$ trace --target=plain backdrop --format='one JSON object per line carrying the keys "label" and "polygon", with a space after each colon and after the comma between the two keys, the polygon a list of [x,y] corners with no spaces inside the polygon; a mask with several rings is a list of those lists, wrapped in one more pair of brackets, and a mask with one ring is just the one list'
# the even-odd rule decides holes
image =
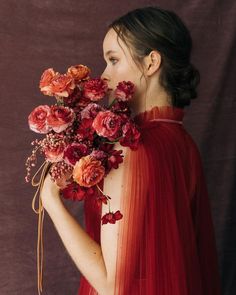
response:
{"label": "plain backdrop", "polygon": [[[186,110],[184,124],[198,145],[203,159],[209,192],[216,237],[218,254],[224,295],[236,295],[236,216],[235,212],[236,200],[235,192],[236,186],[235,176],[236,116],[236,93],[235,89],[236,65],[236,34],[236,2],[232,0],[222,1],[210,0],[128,1],[54,0],[0,0],[0,146],[1,150],[0,157],[1,168],[0,173],[1,188],[0,195],[0,295],[31,295],[37,293],[36,247],[37,239],[37,216],[30,207],[35,189],[25,182],[25,161],[31,151],[30,142],[39,136],[28,129],[27,118],[32,109],[41,104],[53,104],[52,97],[45,96],[40,92],[38,87],[40,76],[45,69],[52,67],[63,74],[70,65],[83,64],[92,68],[92,76],[97,77],[103,72],[105,65],[103,58],[102,43],[109,23],[117,17],[137,7],[156,5],[176,12],[186,24],[191,33],[193,41],[192,62],[201,72],[201,83],[198,89],[199,96]],[[80,274],[65,249],[50,219],[46,213],[44,223],[44,267],[43,294],[52,295],[76,295],[79,285]],[[66,205],[82,225],[83,223],[83,203],[66,201]]]}

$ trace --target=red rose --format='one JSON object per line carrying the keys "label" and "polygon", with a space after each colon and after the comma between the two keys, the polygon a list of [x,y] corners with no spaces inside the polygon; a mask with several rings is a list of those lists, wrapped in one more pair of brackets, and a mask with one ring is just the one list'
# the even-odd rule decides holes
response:
{"label": "red rose", "polygon": [[57,75],[60,73],[54,71],[53,68],[48,68],[50,69],[45,70],[42,75],[40,79],[39,87],[42,92],[46,95],[53,96],[54,94],[52,93],[51,86],[52,79]]}
{"label": "red rose", "polygon": [[122,128],[123,133],[123,137],[119,141],[122,146],[127,146],[131,148],[132,150],[136,150],[137,149],[140,138],[140,133],[134,124],[130,122],[127,122]]}
{"label": "red rose", "polygon": [[115,90],[114,94],[117,100],[120,101],[128,101],[132,99],[134,92],[134,84],[130,81],[122,81],[124,82],[119,82]]}
{"label": "red rose", "polygon": [[102,224],[112,223],[113,224],[118,220],[120,220],[123,216],[119,210],[114,213],[112,212],[106,213],[106,214],[102,216],[101,221],[102,219]]}
{"label": "red rose", "polygon": [[84,144],[77,143],[73,143],[68,146],[67,147],[64,152],[64,159],[66,163],[73,165],[75,165],[76,162],[79,161],[80,158],[88,154],[88,147]]}
{"label": "red rose", "polygon": [[69,75],[63,74],[56,74],[51,81],[50,87],[53,94],[61,97],[68,97],[73,91],[75,87],[75,85],[73,77]]}
{"label": "red rose", "polygon": [[50,114],[48,117],[47,121],[48,123],[52,128],[55,132],[59,133],[65,130],[68,126],[72,125],[73,122],[75,118],[75,114],[71,108],[61,106],[53,105],[50,110]]}
{"label": "red rose", "polygon": [[28,117],[28,120],[29,128],[33,131],[37,133],[42,133],[44,134],[48,133],[51,129],[51,128],[48,124],[47,119],[50,113],[50,107],[47,105],[40,105],[33,110]]}
{"label": "red rose", "polygon": [[85,97],[90,99],[92,101],[98,101],[102,99],[105,95],[108,89],[108,85],[106,81],[99,78],[94,78],[84,83],[84,89],[83,87],[84,95]]}
{"label": "red rose", "polygon": [[92,125],[95,130],[99,136],[107,137],[109,140],[113,140],[117,138],[120,134],[121,124],[122,120],[121,117],[108,110],[109,111],[100,111],[95,118]]}

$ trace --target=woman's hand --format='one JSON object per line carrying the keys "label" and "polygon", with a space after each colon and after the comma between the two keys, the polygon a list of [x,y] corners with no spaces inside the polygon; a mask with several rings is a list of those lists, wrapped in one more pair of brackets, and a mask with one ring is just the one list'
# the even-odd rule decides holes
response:
{"label": "woman's hand", "polygon": [[42,203],[43,207],[47,210],[52,206],[56,205],[57,202],[62,202],[61,200],[59,190],[60,192],[60,187],[52,180],[50,175],[49,172],[48,172],[44,180],[40,196],[41,196]]}

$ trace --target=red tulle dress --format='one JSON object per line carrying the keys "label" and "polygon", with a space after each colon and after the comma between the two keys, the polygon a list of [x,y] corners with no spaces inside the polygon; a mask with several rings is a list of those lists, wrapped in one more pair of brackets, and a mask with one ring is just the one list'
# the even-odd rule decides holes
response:
{"label": "red tulle dress", "polygon": [[[139,148],[135,152],[129,149],[126,155],[128,164],[123,183],[125,188],[121,198],[121,210],[123,217],[119,222],[119,233],[116,272],[115,295],[221,295],[221,288],[214,231],[210,205],[205,178],[199,151],[195,143],[182,124],[184,113],[183,109],[170,106],[155,107],[150,110],[138,114],[135,118],[136,123],[140,126],[142,136]],[[93,198],[85,200],[85,218],[87,232],[100,244],[100,226],[101,211],[96,209]],[[99,295],[82,275],[78,295]]]}

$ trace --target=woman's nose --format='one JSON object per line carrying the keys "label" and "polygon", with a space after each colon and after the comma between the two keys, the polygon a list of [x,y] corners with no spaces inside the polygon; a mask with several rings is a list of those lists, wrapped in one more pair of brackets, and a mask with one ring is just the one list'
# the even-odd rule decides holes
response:
{"label": "woman's nose", "polygon": [[105,69],[101,75],[101,78],[107,81],[109,80],[106,69]]}

